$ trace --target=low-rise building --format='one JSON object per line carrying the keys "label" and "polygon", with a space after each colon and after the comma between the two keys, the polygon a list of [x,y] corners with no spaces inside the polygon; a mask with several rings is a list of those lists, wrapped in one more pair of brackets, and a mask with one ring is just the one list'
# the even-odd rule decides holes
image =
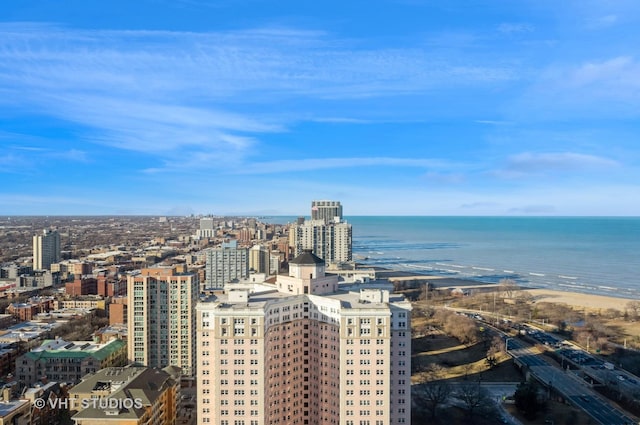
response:
{"label": "low-rise building", "polygon": [[31,403],[27,400],[10,400],[8,401],[3,401],[0,405],[0,425],[10,424],[13,425],[31,425]]}
{"label": "low-rise building", "polygon": [[97,371],[106,367],[126,365],[127,361],[126,343],[118,338],[103,344],[96,343],[89,341],[77,341],[69,342],[59,339],[45,341],[42,345],[16,359],[16,369],[15,376],[20,382],[30,385],[40,382],[53,381],[71,383],[78,383],[83,376]]}
{"label": "low-rise building", "polygon": [[[57,382],[49,382],[49,383],[25,389],[23,393],[23,398],[29,401],[33,408],[31,412],[31,420],[29,425],[48,425],[54,422],[61,423],[64,418],[68,418],[68,407],[69,403],[66,401],[68,396],[66,385],[62,385]],[[37,399],[43,400],[44,404],[38,404]]]}
{"label": "low-rise building", "polygon": [[53,309],[53,304],[54,300],[53,297],[33,297],[25,303],[13,303],[8,306],[6,310],[7,313],[12,315],[21,321],[28,321],[33,319],[33,317],[39,313],[47,312]]}
{"label": "low-rise building", "polygon": [[106,423],[113,423],[121,425],[174,425],[177,414],[177,407],[180,389],[180,369],[172,366],[162,369],[129,366],[120,368],[106,368],[84,379],[68,392],[71,404],[81,409],[72,418],[76,425],[102,425]]}
{"label": "low-rise building", "polygon": [[100,310],[106,310],[106,306],[107,302],[103,297],[95,295],[97,296],[88,296],[82,297],[75,299],[63,299],[55,300],[53,304],[55,310],[70,309]]}

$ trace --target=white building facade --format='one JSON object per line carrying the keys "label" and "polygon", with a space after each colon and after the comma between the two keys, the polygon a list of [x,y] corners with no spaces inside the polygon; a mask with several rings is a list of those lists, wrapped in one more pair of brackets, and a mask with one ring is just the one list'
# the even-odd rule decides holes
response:
{"label": "white building facade", "polygon": [[236,279],[241,280],[249,277],[249,253],[247,248],[238,248],[236,240],[225,243],[223,243],[221,247],[208,249],[205,252],[206,263],[205,270],[205,290],[221,289],[226,284]]}

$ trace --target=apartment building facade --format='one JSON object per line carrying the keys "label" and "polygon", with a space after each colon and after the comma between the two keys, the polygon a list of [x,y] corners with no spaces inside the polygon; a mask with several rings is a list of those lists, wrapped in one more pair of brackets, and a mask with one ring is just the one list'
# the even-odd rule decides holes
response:
{"label": "apartment building facade", "polygon": [[53,230],[45,229],[41,234],[33,236],[33,266],[34,270],[41,270],[50,269],[52,264],[59,262],[61,258],[61,253],[60,236],[57,230]]}
{"label": "apartment building facade", "polygon": [[402,296],[389,293],[387,287],[365,287],[339,288],[337,277],[324,274],[325,262],[308,251],[291,261],[289,276],[279,275],[275,285],[264,285],[254,290],[229,290],[208,302],[199,303],[197,307],[198,381],[198,423],[222,425],[318,425],[322,424],[371,425],[409,424],[411,407],[410,358],[410,303]]}
{"label": "apartment building facade", "polygon": [[157,368],[176,366],[181,368],[183,377],[187,379],[195,377],[195,319],[194,310],[199,294],[199,280],[197,274],[187,273],[178,273],[176,267],[156,267],[141,270],[138,274],[128,275],[127,314],[128,338],[127,338],[129,360],[134,363]]}

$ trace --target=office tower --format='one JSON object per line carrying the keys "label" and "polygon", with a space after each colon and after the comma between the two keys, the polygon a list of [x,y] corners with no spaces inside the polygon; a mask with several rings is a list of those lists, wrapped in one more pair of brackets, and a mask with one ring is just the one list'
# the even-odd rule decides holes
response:
{"label": "office tower", "polygon": [[342,207],[339,201],[318,200],[316,201],[312,201],[311,212],[311,220],[321,220],[326,223],[342,221]]}
{"label": "office tower", "polygon": [[352,225],[345,222],[336,222],[326,223],[321,220],[308,220],[301,224],[291,225],[289,231],[289,244],[292,249],[294,256],[300,255],[304,250],[310,249],[316,255],[323,259],[330,264],[348,262],[352,260]]}
{"label": "office tower", "polygon": [[270,253],[264,246],[260,245],[255,245],[249,249],[249,268],[256,273],[261,273],[270,274]]}
{"label": "office tower", "polygon": [[35,235],[33,238],[33,266],[34,270],[50,269],[51,264],[59,262],[61,258],[60,240],[60,236],[57,230],[49,230],[45,229],[41,235]]}
{"label": "office tower", "polygon": [[232,241],[224,243],[219,247],[205,250],[206,264],[205,268],[206,272],[206,277],[205,290],[220,289],[226,284],[238,278],[238,280],[248,278],[249,274],[249,261],[247,248],[238,248],[237,241],[233,240]]}
{"label": "office tower", "polygon": [[215,223],[213,217],[202,217],[199,222],[200,226],[198,232],[198,238],[210,238],[215,237]]}
{"label": "office tower", "polygon": [[186,379],[195,377],[195,318],[193,311],[199,292],[199,282],[197,274],[185,273],[178,273],[175,267],[156,267],[142,270],[127,277],[128,292],[127,297],[128,355],[131,362],[151,367],[162,368],[169,366],[181,367],[182,374]]}
{"label": "office tower", "polygon": [[290,262],[289,275],[279,275],[274,285],[262,284],[260,288],[231,290],[197,306],[198,383],[198,424],[284,425],[289,424],[327,425],[332,424],[353,425],[367,423],[372,425],[409,424],[411,407],[411,349],[410,304],[402,295],[392,294],[379,286],[344,288],[338,292],[338,277],[325,275],[325,262],[308,250]]}

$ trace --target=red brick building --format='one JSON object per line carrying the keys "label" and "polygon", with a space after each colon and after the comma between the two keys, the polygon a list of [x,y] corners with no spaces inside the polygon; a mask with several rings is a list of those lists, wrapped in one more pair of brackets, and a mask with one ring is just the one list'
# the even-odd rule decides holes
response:
{"label": "red brick building", "polygon": [[83,277],[81,278],[77,278],[72,282],[67,282],[65,285],[65,291],[68,296],[95,295],[99,294],[98,293],[97,288],[98,288],[97,279],[92,277]]}

